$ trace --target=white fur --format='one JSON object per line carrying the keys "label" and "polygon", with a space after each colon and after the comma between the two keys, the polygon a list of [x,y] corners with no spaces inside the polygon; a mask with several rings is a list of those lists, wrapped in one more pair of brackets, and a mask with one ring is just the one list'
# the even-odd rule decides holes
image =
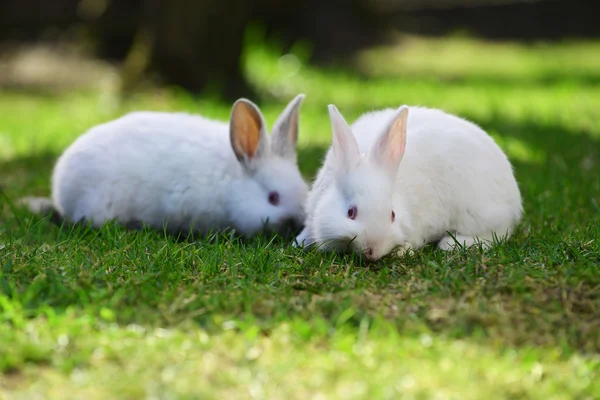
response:
{"label": "white fur", "polygon": [[[376,260],[394,250],[399,254],[438,241],[438,248],[450,250],[458,243],[467,247],[479,242],[489,246],[495,238],[507,238],[522,217],[522,204],[520,192],[509,160],[489,135],[473,123],[439,110],[404,106],[397,110],[389,109],[364,114],[349,128],[334,106],[330,106],[334,140],[309,195],[306,207],[307,217],[305,230],[296,238],[297,243],[307,246],[317,244],[324,250],[344,250],[350,241],[354,251],[362,252],[371,260]],[[391,142],[385,136],[406,108],[408,113],[405,141],[406,149],[394,175],[382,167],[389,155],[375,155],[378,142],[389,147]],[[357,205],[357,218],[353,221],[347,217],[348,207]],[[347,139],[352,144],[344,148],[342,141]],[[401,149],[401,141],[396,141],[394,149]],[[395,223],[391,221],[391,210],[395,210]],[[336,136],[346,139],[336,140]]]}
{"label": "white fur", "polygon": [[[240,99],[234,105],[244,101],[255,112],[260,123],[260,145],[254,157],[237,158],[232,148],[233,124],[181,113],[135,112],[93,128],[76,140],[60,157],[55,167],[52,179],[52,200],[57,211],[73,222],[85,220],[97,228],[109,220],[116,220],[124,224],[141,222],[159,229],[166,227],[168,231],[193,230],[202,233],[231,228],[248,237],[262,229],[266,221],[272,229],[283,229],[290,221],[300,226],[304,220],[303,204],[307,195],[308,188],[297,167],[295,147],[298,133],[298,109],[304,96],[299,94],[286,108],[275,123],[271,137],[267,136],[264,120],[258,108],[248,100]],[[267,199],[272,190],[280,194],[279,206],[272,206]]]}

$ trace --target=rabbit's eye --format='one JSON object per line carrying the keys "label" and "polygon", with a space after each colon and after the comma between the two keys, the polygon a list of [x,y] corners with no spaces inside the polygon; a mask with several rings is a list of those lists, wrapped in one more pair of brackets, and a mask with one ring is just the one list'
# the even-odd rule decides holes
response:
{"label": "rabbit's eye", "polygon": [[279,193],[275,191],[269,193],[268,200],[270,204],[276,206],[279,204],[280,198]]}
{"label": "rabbit's eye", "polygon": [[353,206],[350,207],[347,212],[347,217],[352,220],[353,220],[356,218],[357,214],[357,207],[353,205]]}
{"label": "rabbit's eye", "polygon": [[393,223],[395,220],[395,213],[392,209],[391,215],[391,219]]}

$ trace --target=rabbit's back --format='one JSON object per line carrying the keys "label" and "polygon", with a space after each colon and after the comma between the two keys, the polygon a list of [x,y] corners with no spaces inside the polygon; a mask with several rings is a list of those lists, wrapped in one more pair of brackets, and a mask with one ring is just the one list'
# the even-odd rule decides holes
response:
{"label": "rabbit's back", "polygon": [[[167,217],[170,224],[175,226],[201,217],[218,219],[223,217],[218,205],[219,189],[225,186],[238,165],[229,144],[228,124],[196,116],[178,113],[136,112],[91,129],[79,138],[65,151],[56,164],[53,176],[53,201],[59,212],[73,221],[89,218],[96,226],[109,219],[117,219],[122,222],[142,221],[159,227]],[[190,215],[198,212],[198,203],[204,206],[202,215]]]}
{"label": "rabbit's back", "polygon": [[[487,229],[502,231],[510,230],[520,219],[522,212],[521,195],[508,158],[491,137],[477,125],[459,117],[434,109],[411,107],[408,118],[406,151],[400,165],[396,179],[397,195],[395,201],[398,209],[403,209],[409,222],[418,232],[416,236],[431,239],[436,236],[442,236],[447,232],[477,233]],[[377,133],[382,131],[393,116],[395,110],[385,110],[364,115],[352,125],[361,152],[366,152],[375,142]]]}

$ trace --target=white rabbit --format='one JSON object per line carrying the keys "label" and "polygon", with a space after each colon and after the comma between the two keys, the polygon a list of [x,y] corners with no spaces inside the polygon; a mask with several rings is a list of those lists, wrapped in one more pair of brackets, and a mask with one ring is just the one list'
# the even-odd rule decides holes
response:
{"label": "white rabbit", "polygon": [[509,160],[489,135],[473,123],[436,109],[403,106],[396,110],[389,109],[363,114],[350,128],[334,105],[330,105],[329,110],[333,133],[332,145],[312,188],[305,208],[307,215],[304,229],[296,239],[297,244],[305,246],[318,245],[323,250],[344,251],[350,247],[373,261],[395,250],[398,255],[418,249],[428,243],[438,242],[438,247],[448,251],[458,243],[466,247],[479,243],[489,246],[495,238],[507,238],[521,219],[522,213],[521,195]]}
{"label": "white rabbit", "polygon": [[[291,101],[275,123],[269,139],[263,116],[256,105],[245,99],[239,99],[233,105],[229,124],[183,113],[135,112],[93,128],[76,140],[60,157],[53,171],[52,184],[52,205],[61,216],[72,222],[87,221],[97,228],[110,219],[129,226],[147,225],[172,232],[191,231],[203,234],[231,227],[244,236],[251,236],[267,226],[272,230],[282,231],[292,224],[300,229],[305,217],[303,206],[309,189],[297,168],[296,145],[298,137],[299,107],[304,97],[302,93]],[[33,204],[33,208],[41,209],[40,205]]]}

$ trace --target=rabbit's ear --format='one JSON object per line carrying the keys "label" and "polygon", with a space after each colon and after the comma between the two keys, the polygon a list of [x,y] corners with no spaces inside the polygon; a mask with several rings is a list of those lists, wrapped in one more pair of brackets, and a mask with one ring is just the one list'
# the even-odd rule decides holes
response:
{"label": "rabbit's ear", "polygon": [[268,139],[263,116],[257,106],[247,99],[238,99],[233,106],[230,121],[230,139],[232,148],[238,160],[246,167],[251,167],[259,160],[267,155],[268,150]]}
{"label": "rabbit's ear", "polygon": [[350,128],[345,120],[334,105],[329,105],[328,108],[333,131],[332,144],[332,148],[334,160],[334,164],[337,172],[348,172],[357,166],[360,160],[360,156],[357,142]]}
{"label": "rabbit's ear", "polygon": [[296,146],[298,138],[299,124],[299,108],[305,96],[304,94],[299,94],[287,105],[274,124],[271,135],[271,147],[272,153],[276,154],[282,157],[296,162]]}
{"label": "rabbit's ear", "polygon": [[406,146],[407,122],[409,108],[406,105],[399,108],[381,136],[370,151],[368,156],[371,161],[379,165],[387,171],[391,176],[395,177],[401,160],[404,154]]}

